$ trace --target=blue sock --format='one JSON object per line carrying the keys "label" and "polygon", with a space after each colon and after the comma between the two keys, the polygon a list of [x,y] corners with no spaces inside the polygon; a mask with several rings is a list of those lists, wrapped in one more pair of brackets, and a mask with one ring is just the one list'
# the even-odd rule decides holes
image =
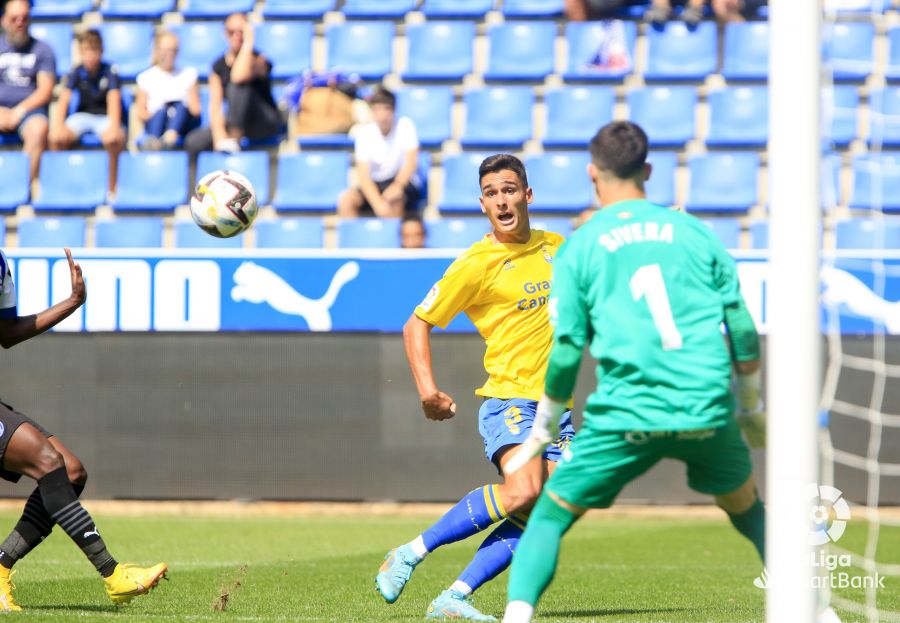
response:
{"label": "blue sock", "polygon": [[479,532],[507,516],[499,497],[499,485],[486,485],[470,492],[448,511],[438,521],[421,535],[425,546],[429,552],[434,551],[437,547],[462,540]]}
{"label": "blue sock", "polygon": [[473,592],[479,587],[495,577],[508,567],[520,538],[524,530],[524,523],[517,517],[511,517],[502,523],[486,538],[477,551],[471,562],[456,581],[464,584]]}

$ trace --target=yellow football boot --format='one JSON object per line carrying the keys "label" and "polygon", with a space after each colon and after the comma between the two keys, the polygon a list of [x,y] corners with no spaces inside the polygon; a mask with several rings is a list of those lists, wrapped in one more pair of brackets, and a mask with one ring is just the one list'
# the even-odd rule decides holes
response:
{"label": "yellow football boot", "polygon": [[15,602],[12,592],[15,588],[12,583],[11,578],[15,571],[6,568],[0,565],[0,611],[21,611],[22,607]]}
{"label": "yellow football boot", "polygon": [[115,605],[125,604],[137,596],[149,593],[165,575],[168,569],[166,563],[160,563],[148,568],[144,568],[133,565],[118,563],[112,575],[104,579],[107,594]]}

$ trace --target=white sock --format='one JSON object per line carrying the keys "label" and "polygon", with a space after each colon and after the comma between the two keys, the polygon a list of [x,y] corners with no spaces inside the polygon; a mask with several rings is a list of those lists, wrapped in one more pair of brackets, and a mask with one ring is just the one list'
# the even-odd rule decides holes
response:
{"label": "white sock", "polygon": [[507,605],[502,623],[530,623],[534,612],[534,607],[526,602],[522,601],[510,601]]}
{"label": "white sock", "polygon": [[457,580],[450,586],[450,590],[454,590],[459,592],[466,596],[470,595],[473,591],[467,584],[459,580]]}
{"label": "white sock", "polygon": [[424,538],[420,535],[408,544],[415,554],[420,560],[425,558],[429,552],[424,543]]}

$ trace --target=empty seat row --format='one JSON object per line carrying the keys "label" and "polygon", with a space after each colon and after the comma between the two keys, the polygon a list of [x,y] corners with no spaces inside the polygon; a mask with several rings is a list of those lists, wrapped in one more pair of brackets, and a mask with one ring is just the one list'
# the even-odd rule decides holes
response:
{"label": "empty seat row", "polygon": [[[409,52],[396,65],[405,80],[439,80],[456,82],[473,71],[475,23],[466,21],[432,20],[406,25]],[[556,22],[512,20],[489,26],[487,65],[484,77],[489,80],[524,80],[541,81],[555,70]],[[673,20],[662,29],[648,28],[644,77],[648,80],[701,80],[718,69],[717,27],[713,22],[705,22],[693,29]],[[327,68],[358,72],[367,80],[377,80],[394,70],[393,43],[397,29],[390,21],[350,21],[326,26]],[[633,62],[609,68],[596,65],[598,47],[618,36],[633,61],[638,24],[629,20],[614,27],[602,22],[572,22],[565,25],[568,56],[562,60],[564,79],[578,81],[619,79],[632,71]],[[312,21],[268,20],[258,26],[256,46],[273,61],[273,76],[277,79],[292,77],[311,65],[314,30]],[[764,22],[729,24],[726,28],[722,72],[730,80],[765,80],[768,73],[768,25]],[[105,21],[98,26],[104,39],[105,57],[117,65],[122,76],[130,80],[149,65],[154,23],[147,21]],[[835,66],[837,79],[861,79],[871,73],[871,38],[865,55],[864,37],[874,37],[874,32],[863,23],[835,24],[830,39],[829,54]],[[181,36],[180,63],[196,68],[203,78],[208,74],[212,62],[226,50],[220,22],[191,21],[167,27]],[[49,44],[56,52],[58,72],[65,73],[71,65],[72,25],[68,23],[34,23],[32,33]]]}
{"label": "empty seat row", "polygon": [[[94,246],[101,248],[159,248],[163,246],[164,221],[162,217],[129,217],[98,219],[94,225]],[[325,228],[321,218],[305,217],[262,219],[253,224],[255,248],[322,248]],[[18,223],[18,247],[85,247],[87,220],[82,217],[36,217],[20,219]],[[361,218],[340,221],[337,226],[338,245],[342,248],[398,248],[400,244],[400,219]],[[446,218],[425,221],[427,248],[465,248],[479,240],[490,230],[489,220],[483,218]],[[244,244],[242,236],[225,239],[209,236],[189,220],[176,220],[173,228],[176,248],[241,248]],[[531,227],[553,231],[568,237],[572,231],[572,221],[566,218],[533,219]],[[6,233],[0,220],[0,239]]]}
{"label": "empty seat row", "polygon": [[[163,246],[164,223],[162,217],[121,217],[114,219],[97,220],[94,225],[94,246],[101,248],[159,248]],[[258,220],[253,227],[255,248],[322,248],[325,229],[321,218],[295,217]],[[834,225],[835,245],[837,249],[900,249],[900,216],[880,218],[853,218],[836,221]],[[38,217],[18,220],[18,247],[85,247],[87,223],[82,217]],[[337,226],[337,239],[339,248],[398,248],[400,244],[400,223],[398,219],[361,219],[340,221]],[[486,218],[445,218],[425,221],[426,248],[466,248],[483,237],[491,229]],[[209,237],[191,221],[179,220],[174,223],[175,247],[180,248],[241,248],[244,244],[242,236],[226,239]],[[741,224],[737,218],[723,217],[704,220],[727,249],[741,249]],[[556,232],[568,237],[572,232],[572,221],[562,218],[532,218],[532,228]],[[768,249],[768,221],[753,221],[749,227],[751,249]],[[0,241],[5,236],[5,227],[0,219]]]}
{"label": "empty seat row", "polygon": [[[176,0],[100,0],[98,8],[102,16],[111,17],[159,18],[162,14],[176,9]],[[354,17],[397,18],[419,7],[419,0],[345,0],[341,9],[345,15]],[[292,17],[315,18],[335,9],[338,4],[337,0],[266,0],[263,6],[263,15],[267,17]],[[495,8],[496,0],[425,0],[421,8],[426,15],[461,16],[468,17],[479,16]],[[254,8],[255,0],[186,0],[181,11],[185,17],[196,18],[223,17],[234,11],[249,12]],[[499,5],[504,14],[512,16],[544,17],[559,16],[563,10],[563,0],[503,0]],[[95,0],[34,0],[34,12],[36,16],[55,18],[78,17],[83,13],[95,9]]]}
{"label": "empty seat row", "polygon": [[[232,169],[243,173],[254,183],[260,204],[271,204],[279,211],[333,212],[339,195],[348,185],[349,153],[336,151],[306,152],[283,154],[278,158],[274,196],[269,196],[269,155],[264,152],[244,152],[236,154],[201,153],[198,162],[198,176],[217,169]],[[684,206],[688,211],[743,212],[759,203],[758,190],[759,155],[754,152],[712,152],[690,156],[687,165],[690,180]],[[122,153],[119,158],[119,185],[111,207],[120,212],[170,212],[188,199],[188,156],[182,152],[154,153]],[[99,151],[45,152],[40,173],[41,192],[32,205],[37,212],[93,211],[97,205],[106,204],[107,154]],[[525,157],[525,164],[536,198],[535,211],[574,213],[593,204],[593,192],[585,171],[588,160],[585,150],[550,152]],[[848,204],[853,209],[879,208],[888,211],[900,211],[900,154],[887,152],[854,156],[852,160],[853,181]],[[467,152],[443,157],[443,184],[437,204],[439,211],[450,213],[479,212],[478,166],[489,153]],[[26,156],[19,152],[1,152],[0,157],[0,210],[11,212],[29,200]],[[678,159],[676,152],[651,152],[649,159],[654,171],[647,185],[648,197],[660,205],[674,205]],[[838,157],[823,161],[823,204],[829,206],[841,203]],[[420,158],[420,175],[427,184],[429,176],[428,154]]]}

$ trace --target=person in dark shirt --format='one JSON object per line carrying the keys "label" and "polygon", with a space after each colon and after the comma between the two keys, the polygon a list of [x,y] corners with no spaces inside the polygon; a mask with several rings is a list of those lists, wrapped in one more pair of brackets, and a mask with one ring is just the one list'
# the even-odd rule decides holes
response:
{"label": "person in dark shirt", "polygon": [[[102,60],[103,46],[101,35],[95,30],[90,30],[77,37],[82,63],[72,69],[62,82],[62,87],[51,119],[49,140],[51,149],[58,150],[68,149],[86,133],[93,132],[99,137],[109,156],[109,192],[115,192],[118,154],[124,149],[125,137],[120,81],[116,68]],[[77,97],[77,105],[73,114],[67,116],[73,96]]]}
{"label": "person in dark shirt", "polygon": [[[265,138],[278,134],[284,126],[284,119],[274,101],[271,91],[271,74],[272,64],[254,48],[254,30],[244,13],[233,13],[225,20],[225,32],[229,47],[224,55],[215,61],[208,79],[209,87],[209,113],[210,127],[194,130],[186,137],[185,148],[193,154],[206,150],[234,152],[240,150],[240,138]],[[227,115],[224,108],[226,101],[228,106]]]}
{"label": "person in dark shirt", "polygon": [[0,133],[8,134],[17,133],[24,143],[24,150],[30,160],[30,178],[32,182],[37,178],[41,154],[47,147],[48,125],[47,112],[56,78],[56,67],[54,54],[47,44],[32,37],[29,32],[30,16],[30,3],[26,0],[8,0],[0,23],[5,34],[0,40]]}

